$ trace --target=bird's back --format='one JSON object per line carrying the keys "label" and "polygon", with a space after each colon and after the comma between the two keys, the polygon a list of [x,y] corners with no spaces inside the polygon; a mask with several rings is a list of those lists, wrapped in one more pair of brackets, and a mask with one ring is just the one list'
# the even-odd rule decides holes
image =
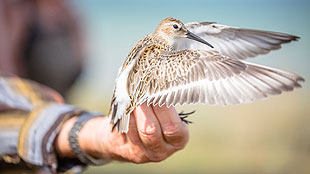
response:
{"label": "bird's back", "polygon": [[[112,117],[111,122],[113,125],[113,129],[117,126],[119,126],[121,118],[119,117],[123,116],[117,114],[117,110],[120,110],[120,108],[121,107],[125,107],[126,103],[127,105],[130,103],[125,102],[120,106],[120,102],[116,99],[121,97],[119,96],[124,96],[121,98],[126,98],[131,99],[133,94],[132,95],[133,90],[129,90],[130,85],[132,89],[133,82],[128,83],[128,79],[129,81],[128,75],[134,73],[133,71],[137,68],[137,60],[141,58],[145,57],[145,55],[149,50],[150,49],[156,47],[156,49],[165,50],[172,50],[172,47],[169,46],[164,43],[164,41],[151,35],[148,35],[136,43],[132,49],[131,49],[122,66],[120,67],[118,75],[116,79],[116,85],[115,85],[112,98],[111,103],[109,115]],[[127,110],[131,110],[131,108],[127,108]]]}

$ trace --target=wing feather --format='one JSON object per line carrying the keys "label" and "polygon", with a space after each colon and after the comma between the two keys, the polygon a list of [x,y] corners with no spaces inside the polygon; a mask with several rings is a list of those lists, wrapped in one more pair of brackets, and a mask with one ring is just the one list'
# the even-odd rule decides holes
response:
{"label": "wing feather", "polygon": [[[214,49],[227,56],[240,59],[245,59],[250,57],[254,57],[258,55],[268,53],[273,50],[279,49],[283,43],[288,43],[299,39],[299,37],[283,33],[259,30],[241,28],[207,22],[193,22],[185,24],[186,28],[195,34],[206,40],[214,46]],[[184,38],[179,40],[176,46],[177,50],[191,49],[208,50],[212,49],[198,42],[188,39]]]}
{"label": "wing feather", "polygon": [[[218,52],[214,51],[198,50],[184,50],[180,51],[164,52],[160,54],[158,59],[150,67],[149,71],[154,71],[160,67],[162,72],[170,68],[170,72],[175,72],[171,78],[169,73],[161,72],[156,76],[152,76],[148,86],[159,90],[147,90],[144,96],[147,103],[161,106],[165,104],[169,107],[172,106],[187,104],[203,103],[219,105],[228,105],[233,104],[248,103],[258,99],[263,99],[270,95],[275,95],[280,94],[284,91],[290,91],[297,87],[300,87],[299,81],[305,81],[302,77],[291,73],[271,68],[242,61],[222,55]],[[178,59],[182,61],[173,61]]]}

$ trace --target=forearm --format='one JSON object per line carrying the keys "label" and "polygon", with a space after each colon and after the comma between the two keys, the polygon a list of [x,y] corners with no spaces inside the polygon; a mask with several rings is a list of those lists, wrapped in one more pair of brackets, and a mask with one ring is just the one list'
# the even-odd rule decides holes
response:
{"label": "forearm", "polygon": [[[98,151],[102,151],[104,149],[99,149],[101,148],[98,140],[98,137],[103,137],[105,133],[105,132],[101,130],[105,128],[103,128],[107,121],[105,117],[95,117],[86,122],[78,134],[78,141],[83,151],[84,151],[94,157],[98,158],[102,157]],[[57,137],[56,138],[54,146],[55,146],[56,152],[58,156],[63,157],[69,157],[73,158],[77,157],[73,154],[69,145],[68,136],[71,129],[74,123],[77,119],[77,115],[65,121]]]}
{"label": "forearm", "polygon": [[[80,108],[70,105],[62,103],[64,101],[59,94],[48,88],[27,80],[20,79],[15,77],[7,78],[0,77],[0,115],[1,119],[0,123],[0,159],[3,163],[2,157],[5,157],[5,163],[13,163],[20,166],[24,163],[31,164],[28,166],[40,166],[43,170],[47,170],[53,173],[57,170],[65,172],[75,166],[79,172],[86,166],[77,159],[71,151],[68,141],[68,134],[79,115],[88,112]],[[85,123],[77,137],[82,150],[94,157],[107,159],[104,154],[108,148],[102,148],[98,146],[106,141],[104,134],[109,134],[111,129],[103,131],[105,125],[109,126],[109,121],[99,113],[88,113],[96,118],[94,118]],[[68,157],[73,159],[63,159],[57,160],[57,157]],[[96,152],[101,151],[101,153]]]}

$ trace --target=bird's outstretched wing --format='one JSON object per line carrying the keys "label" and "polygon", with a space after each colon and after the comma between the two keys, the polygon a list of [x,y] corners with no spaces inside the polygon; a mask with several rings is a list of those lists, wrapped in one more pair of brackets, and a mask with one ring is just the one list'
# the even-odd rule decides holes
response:
{"label": "bird's outstretched wing", "polygon": [[[147,65],[148,69],[145,72],[147,78],[141,80],[141,82],[147,82],[148,84],[144,91],[143,97],[139,101],[138,105],[146,101],[148,104],[159,105],[167,104],[167,106],[174,106],[178,104],[187,104],[204,103],[216,105],[222,105],[248,103],[258,99],[266,98],[269,95],[274,95],[279,94],[283,91],[290,91],[297,87],[301,87],[298,81],[305,81],[302,77],[291,73],[263,66],[245,62],[222,55],[216,51],[192,50],[184,50],[180,51],[163,51],[155,58],[148,58],[155,61],[151,61]],[[145,66],[145,63],[141,62],[140,66]]]}
{"label": "bird's outstretched wing", "polygon": [[[207,41],[214,46],[214,49],[227,56],[236,58],[241,59],[245,59],[249,57],[254,57],[261,54],[265,54],[270,52],[271,50],[275,50],[281,48],[281,44],[290,42],[299,38],[299,37],[287,34],[275,32],[259,30],[250,29],[246,29],[222,25],[210,22],[193,22],[185,24],[186,28],[195,34]],[[177,46],[177,50],[190,49],[209,50],[212,49],[200,43],[189,39],[183,38],[178,41]]]}

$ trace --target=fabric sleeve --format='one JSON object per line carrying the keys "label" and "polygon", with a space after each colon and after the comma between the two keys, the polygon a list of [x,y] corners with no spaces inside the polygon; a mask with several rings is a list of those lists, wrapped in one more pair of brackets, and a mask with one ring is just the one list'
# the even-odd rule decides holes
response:
{"label": "fabric sleeve", "polygon": [[[60,166],[65,170],[76,167],[82,170],[85,166],[85,165],[72,159],[72,165],[65,165],[71,167],[64,167],[64,165],[58,162],[56,154],[54,150],[53,143],[63,123],[69,118],[80,114],[86,111],[74,106],[62,103],[63,99],[58,93],[48,88],[27,80],[23,80],[18,78],[8,78],[0,77],[0,158],[7,163],[13,163],[17,166],[21,163],[25,163],[41,170],[45,170],[46,173],[55,173]],[[92,113],[99,116],[103,114],[98,113]],[[75,170],[75,172],[80,172],[80,170]],[[67,164],[71,162],[66,161]]]}

